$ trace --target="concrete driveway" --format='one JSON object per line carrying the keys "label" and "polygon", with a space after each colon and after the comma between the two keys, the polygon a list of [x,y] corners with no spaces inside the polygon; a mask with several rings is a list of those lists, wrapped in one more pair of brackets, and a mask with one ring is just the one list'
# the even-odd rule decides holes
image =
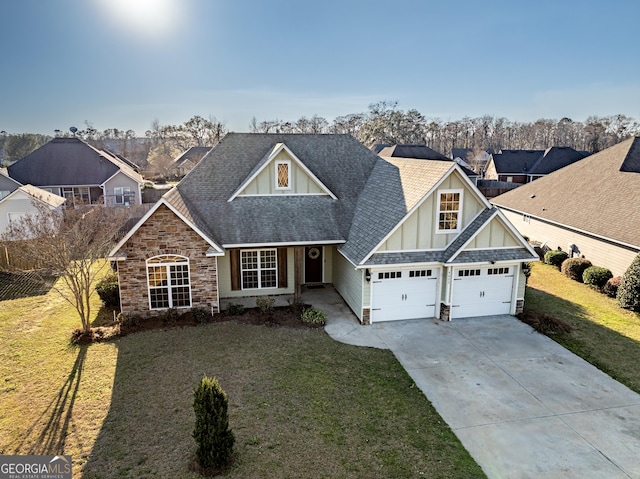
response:
{"label": "concrete driveway", "polygon": [[485,472],[491,478],[564,478],[589,479],[640,478],[640,396],[512,316],[498,316],[441,322],[432,319],[382,323],[362,327],[334,290],[328,290],[314,298],[305,298],[328,313],[327,333],[336,340],[350,344],[390,349]]}

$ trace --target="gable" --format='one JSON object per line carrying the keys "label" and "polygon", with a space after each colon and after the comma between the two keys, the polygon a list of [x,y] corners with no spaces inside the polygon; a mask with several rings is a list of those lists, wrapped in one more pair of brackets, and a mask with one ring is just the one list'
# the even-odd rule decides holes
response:
{"label": "gable", "polygon": [[289,150],[284,143],[279,143],[261,160],[256,169],[243,183],[232,197],[245,196],[299,195],[327,195],[336,198],[326,186],[322,184],[306,165]]}
{"label": "gable", "polygon": [[[469,185],[468,181],[462,177],[460,171],[456,168],[437,185],[428,194],[419,204],[401,223],[376,250],[377,252],[386,251],[405,251],[418,250],[445,249],[449,243],[487,207]],[[438,231],[438,223],[439,213],[438,209],[440,193],[455,192],[459,194],[461,199],[460,224],[457,232],[451,233],[443,233]]]}
{"label": "gable", "polygon": [[468,243],[463,250],[467,250],[493,248],[503,248],[522,247],[521,241],[505,226],[504,222],[500,220],[500,217],[496,215],[488,222],[476,234]]}

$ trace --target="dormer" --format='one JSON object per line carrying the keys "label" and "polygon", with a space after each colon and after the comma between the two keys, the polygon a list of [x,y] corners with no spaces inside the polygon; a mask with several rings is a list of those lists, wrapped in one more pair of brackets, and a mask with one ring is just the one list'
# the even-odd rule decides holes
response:
{"label": "dormer", "polygon": [[307,196],[311,195],[322,196],[328,196],[334,199],[338,199],[293,152],[283,143],[277,143],[260,161],[249,175],[235,191],[228,201],[233,201],[236,197],[285,195],[290,196]]}

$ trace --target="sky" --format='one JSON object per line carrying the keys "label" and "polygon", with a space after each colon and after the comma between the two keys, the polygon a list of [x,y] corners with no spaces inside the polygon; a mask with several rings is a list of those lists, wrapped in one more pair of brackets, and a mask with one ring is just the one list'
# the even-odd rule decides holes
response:
{"label": "sky", "polygon": [[489,115],[525,122],[542,118],[584,120],[590,115],[624,114],[640,120],[640,3],[636,0],[438,0],[364,0],[3,0],[0,12],[0,130],[12,134],[28,132],[48,134],[74,126],[83,129],[88,122],[97,129],[132,129],[142,136],[155,120],[163,125],[180,124],[197,115],[222,121],[232,131],[248,131],[252,116],[260,120],[293,120],[318,114],[331,122],[336,116],[367,111],[369,105],[383,100],[397,101],[401,110],[416,109],[428,118],[446,121]]}

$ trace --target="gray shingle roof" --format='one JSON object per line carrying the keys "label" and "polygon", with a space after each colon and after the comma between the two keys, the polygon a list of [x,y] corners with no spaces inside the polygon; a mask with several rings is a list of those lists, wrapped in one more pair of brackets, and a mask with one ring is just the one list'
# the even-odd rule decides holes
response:
{"label": "gray shingle roof", "polygon": [[533,256],[526,248],[507,248],[503,249],[470,250],[461,252],[450,264],[479,263],[488,262],[492,261],[497,262],[502,261],[537,260],[538,256]]}
{"label": "gray shingle roof", "polygon": [[188,160],[192,162],[193,164],[197,164],[213,147],[191,147],[174,160],[173,164],[174,168],[179,166],[183,163]]}
{"label": "gray shingle roof", "polygon": [[[222,245],[281,243],[312,241],[342,242],[346,240],[358,197],[379,158],[351,136],[340,135],[257,134],[230,133],[172,190],[164,196],[173,205],[178,205],[208,232],[212,240]],[[288,196],[280,195],[236,198],[231,202],[227,202],[240,184],[248,178],[258,162],[279,143],[283,143],[313,172],[315,176],[337,196],[338,201],[326,196]]]}
{"label": "gray shingle roof", "polygon": [[24,184],[31,184],[37,186],[52,186],[99,185],[103,183],[120,170],[127,173],[131,177],[142,183],[142,178],[125,163],[103,151],[98,150],[77,138],[55,138],[25,157],[8,167],[8,172],[10,177]]}
{"label": "gray shingle roof", "polygon": [[589,156],[589,152],[585,151],[578,151],[570,147],[551,147],[544,151],[541,157],[531,167],[527,174],[536,175],[545,175],[583,159],[587,156]]}
{"label": "gray shingle roof", "polygon": [[393,157],[406,158],[451,161],[451,159],[440,153],[424,145],[403,144],[393,145],[387,145],[382,144],[373,146],[373,151],[382,157]]}
{"label": "gray shingle roof", "polygon": [[491,200],[495,205],[607,238],[630,245],[640,247],[640,208],[637,201],[640,196],[640,138],[632,138],[556,171],[548,175],[503,194]]}
{"label": "gray shingle roof", "polygon": [[503,150],[499,153],[493,154],[492,156],[496,171],[500,174],[528,174],[533,166],[540,158],[544,154],[544,150]]}

